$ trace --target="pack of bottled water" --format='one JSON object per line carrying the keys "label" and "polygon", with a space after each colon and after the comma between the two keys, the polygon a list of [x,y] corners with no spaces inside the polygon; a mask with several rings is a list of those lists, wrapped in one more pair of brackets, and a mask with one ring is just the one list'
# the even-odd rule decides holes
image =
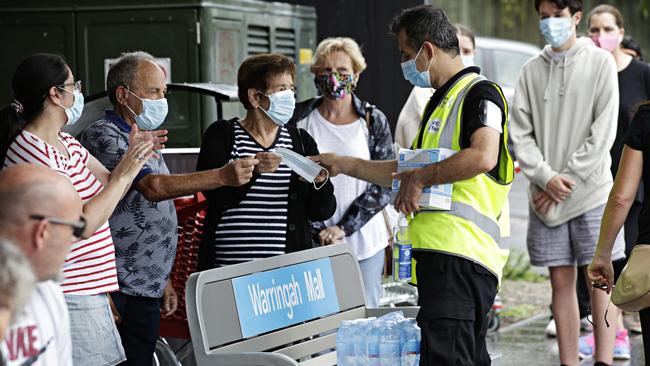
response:
{"label": "pack of bottled water", "polygon": [[337,356],[337,366],[419,366],[421,333],[419,328],[414,319],[404,317],[401,311],[390,313],[379,318],[369,318],[343,321],[338,329],[336,338]]}

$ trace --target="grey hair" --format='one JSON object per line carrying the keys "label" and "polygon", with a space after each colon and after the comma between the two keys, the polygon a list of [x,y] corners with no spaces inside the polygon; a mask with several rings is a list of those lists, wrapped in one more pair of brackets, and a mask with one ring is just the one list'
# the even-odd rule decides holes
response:
{"label": "grey hair", "polygon": [[400,30],[404,30],[408,40],[408,44],[416,51],[420,49],[425,41],[429,41],[444,52],[453,57],[460,53],[459,44],[456,30],[442,9],[431,5],[421,5],[404,10],[394,18],[390,26],[390,31],[394,36],[398,36]]}
{"label": "grey hair", "polygon": [[127,86],[132,88],[132,82],[135,78],[139,65],[142,60],[148,60],[154,62],[155,58],[149,53],[142,51],[126,52],[122,54],[115,64],[112,65],[108,72],[106,83],[107,87],[107,93],[110,101],[113,106],[117,105],[116,91],[121,86]]}
{"label": "grey hair", "polygon": [[9,299],[13,305],[12,322],[15,318],[16,314],[19,314],[32,293],[36,284],[36,278],[32,270],[31,264],[17,246],[4,239],[0,239],[0,291],[5,299]]}

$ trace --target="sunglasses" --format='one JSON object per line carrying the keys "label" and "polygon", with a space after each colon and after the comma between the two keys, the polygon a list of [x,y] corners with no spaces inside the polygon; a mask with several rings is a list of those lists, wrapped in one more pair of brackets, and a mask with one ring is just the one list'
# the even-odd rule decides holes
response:
{"label": "sunglasses", "polygon": [[39,220],[37,221],[46,220],[53,224],[62,225],[66,225],[72,227],[73,231],[73,235],[78,238],[82,236],[85,230],[86,226],[86,221],[84,217],[80,217],[79,221],[74,221],[66,220],[54,217],[41,215],[37,214],[32,214],[29,218],[33,220]]}

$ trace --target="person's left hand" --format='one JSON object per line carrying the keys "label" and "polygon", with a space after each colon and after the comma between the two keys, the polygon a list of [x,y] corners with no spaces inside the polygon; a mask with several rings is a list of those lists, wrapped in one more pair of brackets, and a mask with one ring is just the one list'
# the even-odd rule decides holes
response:
{"label": "person's left hand", "polygon": [[260,152],[255,155],[255,157],[259,162],[255,167],[254,172],[258,174],[267,173],[271,173],[276,171],[282,161],[282,158],[276,154],[268,152]]}
{"label": "person's left hand", "polygon": [[320,243],[323,245],[328,245],[336,243],[340,241],[346,235],[344,231],[338,226],[330,226],[320,231],[319,235]]}
{"label": "person's left hand", "polygon": [[588,266],[587,273],[589,280],[593,283],[598,285],[602,285],[607,286],[601,289],[605,290],[609,295],[612,290],[614,286],[614,272],[613,267],[610,256],[602,257],[597,254],[594,257],[591,264]]}
{"label": "person's left hand", "polygon": [[163,295],[161,307],[162,307],[163,314],[166,318],[170,316],[178,309],[178,300],[176,292],[174,288],[170,279],[167,283],[164,290]]}
{"label": "person's left hand", "polygon": [[407,216],[412,213],[418,212],[420,209],[418,202],[425,184],[421,181],[422,174],[419,168],[397,173],[392,173],[393,179],[401,180],[399,191],[395,200],[394,206],[397,211],[403,213]]}
{"label": "person's left hand", "polygon": [[329,176],[328,172],[324,169],[322,169],[316,177],[315,176],[314,182],[318,184],[324,182]]}

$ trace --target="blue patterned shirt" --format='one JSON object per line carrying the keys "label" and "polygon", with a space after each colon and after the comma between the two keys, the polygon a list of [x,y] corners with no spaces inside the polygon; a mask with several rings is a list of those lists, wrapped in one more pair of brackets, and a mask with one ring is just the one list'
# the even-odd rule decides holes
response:
{"label": "blue patterned shirt", "polygon": [[[161,298],[172,267],[175,257],[177,242],[177,220],[175,208],[172,200],[150,202],[138,191],[134,188],[136,183],[148,174],[170,174],[162,156],[157,159],[153,158],[149,159],[134,181],[132,187],[119,203],[109,220],[115,246],[118,279],[121,292],[133,296],[156,298]],[[93,123],[85,131],[81,139],[82,145],[110,171],[114,169],[128,148],[131,126],[111,110],[107,110],[104,118]]]}

